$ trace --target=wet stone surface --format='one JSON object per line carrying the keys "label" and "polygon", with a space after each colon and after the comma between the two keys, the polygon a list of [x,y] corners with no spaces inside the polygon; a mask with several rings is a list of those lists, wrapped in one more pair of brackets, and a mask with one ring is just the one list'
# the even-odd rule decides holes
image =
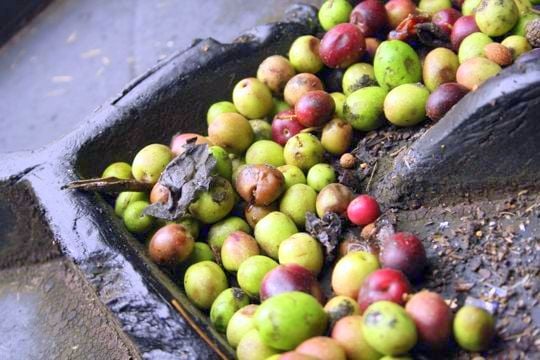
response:
{"label": "wet stone surface", "polygon": [[0,271],[0,333],[3,334],[0,340],[0,359],[69,359],[82,358],[105,359],[138,359],[137,353],[110,314],[69,262],[62,259],[56,259],[43,264],[4,270]]}

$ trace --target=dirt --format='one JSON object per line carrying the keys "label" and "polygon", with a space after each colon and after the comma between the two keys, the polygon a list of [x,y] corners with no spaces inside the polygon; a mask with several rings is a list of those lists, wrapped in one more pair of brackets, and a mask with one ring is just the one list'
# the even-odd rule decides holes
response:
{"label": "dirt", "polygon": [[[496,315],[498,337],[487,352],[480,354],[486,359],[530,359],[540,357],[540,237],[540,192],[534,189],[491,189],[481,194],[440,194],[439,202],[424,205],[420,203],[398,204],[386,208],[382,218],[393,224],[398,231],[410,231],[420,236],[426,248],[429,264],[423,280],[415,285],[416,291],[425,288],[441,293],[455,311],[466,302],[482,306]],[[358,145],[352,152],[357,158],[357,170],[343,170],[336,166],[342,175],[341,180],[359,192],[369,192],[373,187],[392,167],[394,158],[433,124],[427,122],[418,128],[400,129],[388,127],[370,133],[358,140]],[[481,355],[460,351],[455,344],[448,353],[440,354],[418,351],[414,355],[419,358],[442,358],[471,359]]]}

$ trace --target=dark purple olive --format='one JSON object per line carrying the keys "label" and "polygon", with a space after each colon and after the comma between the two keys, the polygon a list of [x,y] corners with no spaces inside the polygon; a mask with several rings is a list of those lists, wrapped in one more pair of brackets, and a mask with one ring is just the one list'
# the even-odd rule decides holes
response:
{"label": "dark purple olive", "polygon": [[480,31],[476,23],[474,15],[469,16],[463,16],[456,20],[452,28],[451,37],[450,35],[452,45],[454,50],[457,51],[463,39],[469,35],[475,32],[479,32]]}
{"label": "dark purple olive", "polygon": [[335,92],[342,92],[342,83],[343,75],[345,70],[341,69],[335,69],[324,67],[317,75],[323,82],[325,86],[325,90],[330,93]]}
{"label": "dark purple olive", "polygon": [[385,6],[383,5],[382,1],[376,0],[365,0],[358,4],[353,10],[350,16],[350,22],[358,27],[366,37],[374,36],[375,35],[386,27],[388,23],[388,18]]}
{"label": "dark purple olive", "polygon": [[441,84],[437,89],[432,92],[428,98],[426,105],[426,113],[429,118],[435,122],[442,118],[460,99],[468,93],[468,89],[457,83],[449,83]]}
{"label": "dark purple olive", "polygon": [[457,10],[452,8],[448,8],[439,11],[434,14],[432,18],[432,22],[436,25],[450,37],[452,30],[454,23],[463,15]]}
{"label": "dark purple olive", "polygon": [[523,63],[540,59],[540,48],[535,48],[525,53],[518,57],[515,61],[515,63]]}

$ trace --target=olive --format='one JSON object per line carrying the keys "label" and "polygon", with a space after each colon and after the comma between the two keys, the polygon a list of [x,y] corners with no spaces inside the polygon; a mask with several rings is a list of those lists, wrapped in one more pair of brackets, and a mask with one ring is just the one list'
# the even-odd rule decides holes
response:
{"label": "olive", "polygon": [[370,86],[359,89],[347,97],[344,107],[344,113],[345,119],[351,124],[354,129],[362,131],[370,131],[380,127],[383,123],[384,116],[383,109],[384,100],[388,92],[381,87],[375,86]]}
{"label": "olive", "polygon": [[357,61],[363,54],[365,50],[365,41],[364,36],[359,28],[353,24],[345,23],[337,25],[328,31],[323,37],[320,44],[319,51],[320,56],[324,64],[331,68],[346,68]]}
{"label": "olive", "polygon": [[189,257],[181,264],[181,268],[185,270],[190,266],[196,263],[204,261],[215,261],[213,253],[210,247],[207,243],[201,242],[195,242],[193,249]]}
{"label": "olive", "polygon": [[195,138],[195,144],[208,144],[208,146],[214,145],[208,138],[198,134],[192,133],[180,133],[173,136],[171,140],[170,146],[172,153],[176,156],[181,155],[185,150],[185,146],[189,141],[193,141]]}
{"label": "olive", "polygon": [[527,39],[523,36],[516,35],[512,35],[505,38],[501,43],[501,44],[509,49],[512,55],[513,60],[517,59],[521,55],[531,50],[532,48]]}
{"label": "olive", "polygon": [[454,82],[441,84],[436,90],[432,92],[428,98],[426,105],[426,113],[428,117],[434,121],[438,121],[462,98],[467,94],[469,90],[463,86]]}
{"label": "olive", "polygon": [[389,0],[385,5],[388,17],[389,23],[391,28],[395,29],[408,15],[414,13],[416,9],[416,6],[414,2],[410,0]]}
{"label": "olive", "polygon": [[247,119],[241,115],[236,113],[224,113],[217,116],[208,128],[208,136],[212,143],[220,146],[227,151],[232,153],[239,154],[245,151],[250,146],[253,141],[254,137],[253,131]]}
{"label": "olive", "polygon": [[362,333],[369,345],[379,352],[385,355],[398,355],[403,354],[410,350],[417,343],[417,333],[414,321],[410,317],[402,307],[392,302],[383,300],[374,303],[369,306],[363,314],[362,323]]}
{"label": "olive", "polygon": [[452,31],[450,38],[453,50],[457,51],[460,45],[464,38],[465,38],[473,33],[480,31],[477,26],[475,21],[474,16],[463,16],[457,19],[453,26]]}
{"label": "olive", "polygon": [[399,85],[410,83],[415,83],[421,81],[421,65],[420,60],[417,54],[411,46],[405,42],[398,40],[388,40],[382,42],[377,49],[373,63],[375,77],[379,85],[385,89],[389,90]]}
{"label": "olive", "polygon": [[239,342],[236,353],[238,360],[266,360],[272,356],[279,353],[279,350],[274,349],[264,343],[258,331],[254,328],[248,332],[243,336]]}
{"label": "olive", "polygon": [[282,173],[274,167],[267,165],[247,165],[239,172],[236,181],[236,189],[239,195],[248,203],[258,205],[269,205],[279,197],[284,190],[284,178]]}
{"label": "olive", "polygon": [[323,90],[323,85],[319,78],[313,74],[307,73],[301,73],[296,75],[288,81],[285,87],[284,92],[284,99],[289,105],[294,106],[299,99],[305,94],[310,91]]}
{"label": "olive", "polygon": [[481,32],[489,36],[499,36],[503,35],[511,30],[517,22],[519,18],[519,12],[518,8],[513,0],[482,0],[476,9],[475,20]]}
{"label": "olive", "polygon": [[493,42],[491,38],[485,34],[480,32],[476,32],[471,34],[464,38],[459,47],[458,57],[461,64],[467,60],[475,57],[484,56],[484,47],[488,44]]}
{"label": "olive", "polygon": [[318,336],[309,339],[305,341],[296,348],[296,351],[300,353],[312,356],[316,359],[329,360],[346,360],[346,355],[344,349],[340,346],[338,342],[333,339],[328,337]]}
{"label": "olive", "polygon": [[458,69],[456,77],[458,83],[470,90],[474,90],[484,82],[490,78],[496,75],[501,71],[501,67],[497,64],[486,58],[480,57],[476,57],[468,60],[461,64]]}
{"label": "olive", "polygon": [[295,165],[304,171],[308,171],[315,164],[322,162],[324,153],[324,149],[318,138],[311,134],[307,133],[299,133],[288,140],[284,148],[284,157],[287,165]]}
{"label": "olive", "polygon": [[365,63],[357,63],[348,67],[344,74],[342,83],[343,91],[345,95],[349,95],[355,91],[359,89],[364,87],[377,85],[375,78],[374,70],[372,65]]}
{"label": "olive", "polygon": [[331,337],[338,342],[338,343],[344,350],[348,359],[355,360],[378,360],[383,356],[370,345],[369,345],[364,336],[362,330],[362,317],[355,314],[356,315],[343,317],[336,322],[331,333]]}
{"label": "olive", "polygon": [[335,114],[336,114],[338,118],[344,118],[343,108],[346,98],[346,96],[342,93],[338,92],[334,92],[330,94],[332,97],[334,101],[335,105]]}
{"label": "olive", "polygon": [[418,9],[430,15],[433,15],[439,11],[446,9],[453,7],[452,6],[451,0],[420,0],[418,5]]}
{"label": "olive", "polygon": [[305,217],[307,212],[316,213],[316,202],[317,192],[311,187],[304,184],[295,184],[288,189],[283,196],[280,202],[280,211],[290,217],[298,227],[303,228],[305,224]]}
{"label": "olive", "polygon": [[286,84],[295,74],[295,70],[291,62],[284,57],[279,55],[274,55],[265,59],[259,66],[257,73],[257,79],[267,86],[273,94],[282,95]]}
{"label": "olive", "polygon": [[339,320],[345,317],[355,315],[360,315],[360,310],[357,302],[355,299],[345,296],[339,295],[332,298],[325,304],[324,309],[328,316],[331,327]]}
{"label": "olive", "polygon": [[170,195],[170,193],[169,189],[165,186],[157,182],[153,187],[150,193],[149,199],[151,204],[157,203],[161,203],[163,204],[167,203]]}
{"label": "olive", "polygon": [[324,2],[321,6],[318,13],[318,18],[321,25],[324,30],[327,31],[339,24],[348,22],[350,14],[352,10],[351,4],[346,0],[330,0]]}
{"label": "olive", "polygon": [[322,268],[323,262],[323,252],[320,243],[307,233],[296,233],[282,242],[279,247],[279,264],[297,264],[311,271],[314,275],[318,275]]}
{"label": "olive", "polygon": [[214,301],[221,292],[228,288],[228,282],[225,274],[219,265],[211,261],[201,261],[190,266],[187,270],[184,276],[184,288],[189,299],[198,307],[205,310],[209,309]]}
{"label": "olive", "polygon": [[155,184],[158,180],[162,172],[173,157],[173,154],[167,146],[160,144],[152,144],[145,147],[138,152],[135,157],[132,164],[132,172],[135,179],[146,183]]}
{"label": "olive", "polygon": [[304,174],[301,169],[296,166],[292,165],[285,165],[278,167],[278,170],[282,172],[285,180],[285,190],[289,189],[292,185],[299,184],[306,184],[307,182],[306,178]]}
{"label": "olive", "polygon": [[312,296],[303,292],[294,291],[278,294],[269,298],[260,305],[255,314],[255,324],[260,333],[262,341],[269,346],[282,350],[289,350],[293,349],[309,338],[321,335],[326,328],[327,322],[327,316],[319,302]]}
{"label": "olive", "polygon": [[296,119],[300,124],[306,127],[316,127],[321,126],[330,120],[335,110],[335,104],[333,99],[327,92],[320,90],[311,91],[303,95],[296,103],[294,108]]}
{"label": "olive", "polygon": [[320,40],[314,36],[310,35],[305,35],[298,38],[293,42],[289,51],[289,58],[292,65],[297,72],[302,73],[317,73],[323,68],[323,64],[319,55],[319,50]]}
{"label": "olive", "polygon": [[254,120],[249,120],[249,123],[253,131],[254,135],[254,140],[255,142],[261,140],[271,140],[272,138],[272,130],[271,126],[267,121],[259,119],[252,119]]}
{"label": "olive", "polygon": [[128,230],[132,233],[139,234],[145,233],[150,230],[154,222],[154,218],[148,215],[144,215],[143,212],[149,204],[147,201],[140,201],[142,200],[129,203],[123,214],[123,218],[124,224]]}
{"label": "olive", "polygon": [[219,146],[215,145],[210,147],[209,150],[212,155],[216,160],[216,166],[214,170],[216,174],[228,180],[230,180],[232,176],[232,162],[227,151]]}
{"label": "olive", "polygon": [[221,101],[216,103],[215,103],[210,106],[207,113],[207,124],[210,125],[217,116],[223,113],[227,113],[232,112],[236,113],[238,112],[236,108],[232,102],[228,101]]}
{"label": "olive", "polygon": [[461,11],[464,16],[474,15],[479,4],[480,4],[481,0],[464,0],[461,7]]}
{"label": "olive", "polygon": [[216,223],[210,227],[208,234],[208,242],[211,247],[217,250],[220,250],[226,238],[232,233],[236,231],[242,231],[246,233],[251,233],[251,229],[249,225],[242,218],[238,217],[229,217]]}
{"label": "olive", "polygon": [[230,319],[227,326],[226,333],[227,341],[233,348],[237,347],[241,339],[251,330],[255,328],[254,319],[254,315],[259,305],[251,304],[243,307],[234,313]]}
{"label": "olive", "polygon": [[286,102],[275,97],[271,100],[273,100],[273,107],[269,115],[270,118],[272,118],[282,111],[285,111],[290,109],[290,105]]}
{"label": "olive", "polygon": [[347,186],[337,183],[331,183],[320,190],[316,200],[316,208],[317,214],[321,219],[327,212],[333,212],[342,215],[346,214],[347,208],[353,197],[353,193]]}
{"label": "olive", "polygon": [[326,186],[336,181],[336,174],[332,166],[328,164],[324,163],[319,163],[310,168],[307,175],[307,185],[308,185],[318,192],[322,190]]}
{"label": "olive", "polygon": [[247,204],[244,211],[244,216],[249,225],[253,228],[255,228],[256,224],[263,218],[270,213],[279,209],[276,202],[266,206],[262,206],[251,204]]}
{"label": "olive", "polygon": [[281,243],[292,235],[298,232],[296,225],[290,217],[283,213],[278,211],[274,211],[264,217],[256,224],[254,232],[255,238],[259,245],[267,255],[275,259],[278,259],[278,250]]}
{"label": "olive", "polygon": [[183,226],[186,230],[192,237],[195,241],[198,238],[200,230],[200,224],[197,220],[192,217],[188,216],[186,216],[170,223],[175,223]]}
{"label": "olive", "polygon": [[281,166],[285,164],[283,153],[283,147],[279,144],[273,141],[269,140],[260,140],[253,143],[248,149],[246,153],[245,158],[246,164],[253,165],[270,165],[276,167]]}
{"label": "olive", "polygon": [[347,151],[351,144],[352,140],[353,130],[351,124],[344,120],[339,118],[334,118],[324,126],[321,136],[321,143],[326,151],[334,155],[340,155]]}
{"label": "olive", "polygon": [[253,237],[246,233],[241,231],[235,231],[226,238],[221,249],[221,260],[224,268],[228,271],[237,271],[243,261],[252,256],[259,255],[260,252],[257,243]]}
{"label": "olive", "polygon": [[158,230],[151,238],[148,248],[150,258],[157,264],[162,265],[175,266],[187,259],[193,251],[194,241],[191,235],[182,225],[176,224],[168,224]]}
{"label": "olive", "polygon": [[132,171],[131,167],[128,163],[122,162],[116,162],[109,165],[103,172],[101,177],[103,178],[114,177],[120,179],[132,179]]}
{"label": "olive", "polygon": [[427,100],[429,96],[429,91],[421,84],[404,84],[396,87],[389,92],[384,101],[384,114],[389,121],[395,125],[400,126],[413,126],[421,122],[425,119],[425,109]]}
{"label": "olive", "polygon": [[256,255],[250,257],[241,263],[237,273],[237,280],[240,287],[252,298],[258,298],[262,281],[265,275],[274,268],[279,265],[272,259],[266,256],[260,255]]}
{"label": "olive", "polygon": [[347,296],[352,298],[356,298],[360,288],[365,278],[371,273],[379,268],[379,262],[376,256],[370,253],[363,251],[354,251],[347,254],[338,261],[333,269],[331,283],[334,294]]}
{"label": "olive", "polygon": [[457,343],[464,349],[470,351],[481,351],[487,349],[491,342],[495,334],[495,321],[492,315],[483,309],[473,306],[467,305],[458,310],[454,319],[453,326],[453,332]]}
{"label": "olive", "polygon": [[386,10],[383,3],[378,0],[363,0],[353,10],[350,16],[350,22],[358,27],[366,37],[378,35],[376,34],[385,29],[388,23],[388,18]]}
{"label": "olive", "polygon": [[436,48],[428,53],[428,54],[424,60],[423,69],[423,80],[426,87],[429,91],[433,91],[439,87],[442,84],[455,81],[456,73],[459,66],[459,60],[455,53],[448,49],[444,48]]}
{"label": "olive", "polygon": [[226,332],[228,324],[232,317],[236,312],[250,303],[249,297],[239,288],[233,287],[221,292],[213,302],[210,311],[210,320],[215,329],[219,332],[224,333]]}
{"label": "olive", "polygon": [[246,78],[237,83],[233,90],[233,102],[239,113],[250,119],[262,118],[270,112],[273,106],[272,95],[268,87],[262,82],[256,78]]}
{"label": "olive", "polygon": [[229,181],[221,177],[215,177],[210,189],[199,194],[196,200],[189,205],[189,211],[193,217],[202,222],[208,224],[217,222],[226,216],[233,208],[235,200],[234,191]]}
{"label": "olive", "polygon": [[122,217],[127,207],[132,203],[138,201],[148,201],[148,195],[143,192],[136,192],[126,191],[120,193],[117,198],[115,202],[115,213],[118,217]]}

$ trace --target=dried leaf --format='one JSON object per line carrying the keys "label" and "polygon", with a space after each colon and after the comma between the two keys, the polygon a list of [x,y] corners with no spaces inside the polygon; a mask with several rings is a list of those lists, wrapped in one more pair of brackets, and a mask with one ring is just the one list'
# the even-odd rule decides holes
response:
{"label": "dried leaf", "polygon": [[331,212],[327,213],[320,219],[309,211],[306,215],[306,230],[324,246],[326,255],[325,260],[328,264],[334,260],[337,246],[344,227],[342,220],[337,214]]}
{"label": "dried leaf", "polygon": [[433,23],[423,23],[415,25],[416,32],[419,39],[424,45],[431,47],[441,47],[452,48],[451,43],[448,34],[444,32],[441,28]]}
{"label": "dried leaf", "polygon": [[191,142],[183,146],[185,150],[183,153],[171,161],[165,169],[158,182],[169,190],[170,194],[167,203],[155,203],[149,206],[145,209],[144,213],[158,218],[169,220],[174,220],[184,216],[190,203],[195,200],[200,193],[209,190],[214,178],[213,171],[217,163],[215,158],[209,152],[207,144],[195,144]]}
{"label": "dried leaf", "polygon": [[109,193],[117,193],[125,191],[151,191],[152,185],[132,179],[121,179],[114,177],[109,177],[105,178],[96,178],[74,181],[61,187],[62,190],[69,189],[88,191],[95,191]]}

